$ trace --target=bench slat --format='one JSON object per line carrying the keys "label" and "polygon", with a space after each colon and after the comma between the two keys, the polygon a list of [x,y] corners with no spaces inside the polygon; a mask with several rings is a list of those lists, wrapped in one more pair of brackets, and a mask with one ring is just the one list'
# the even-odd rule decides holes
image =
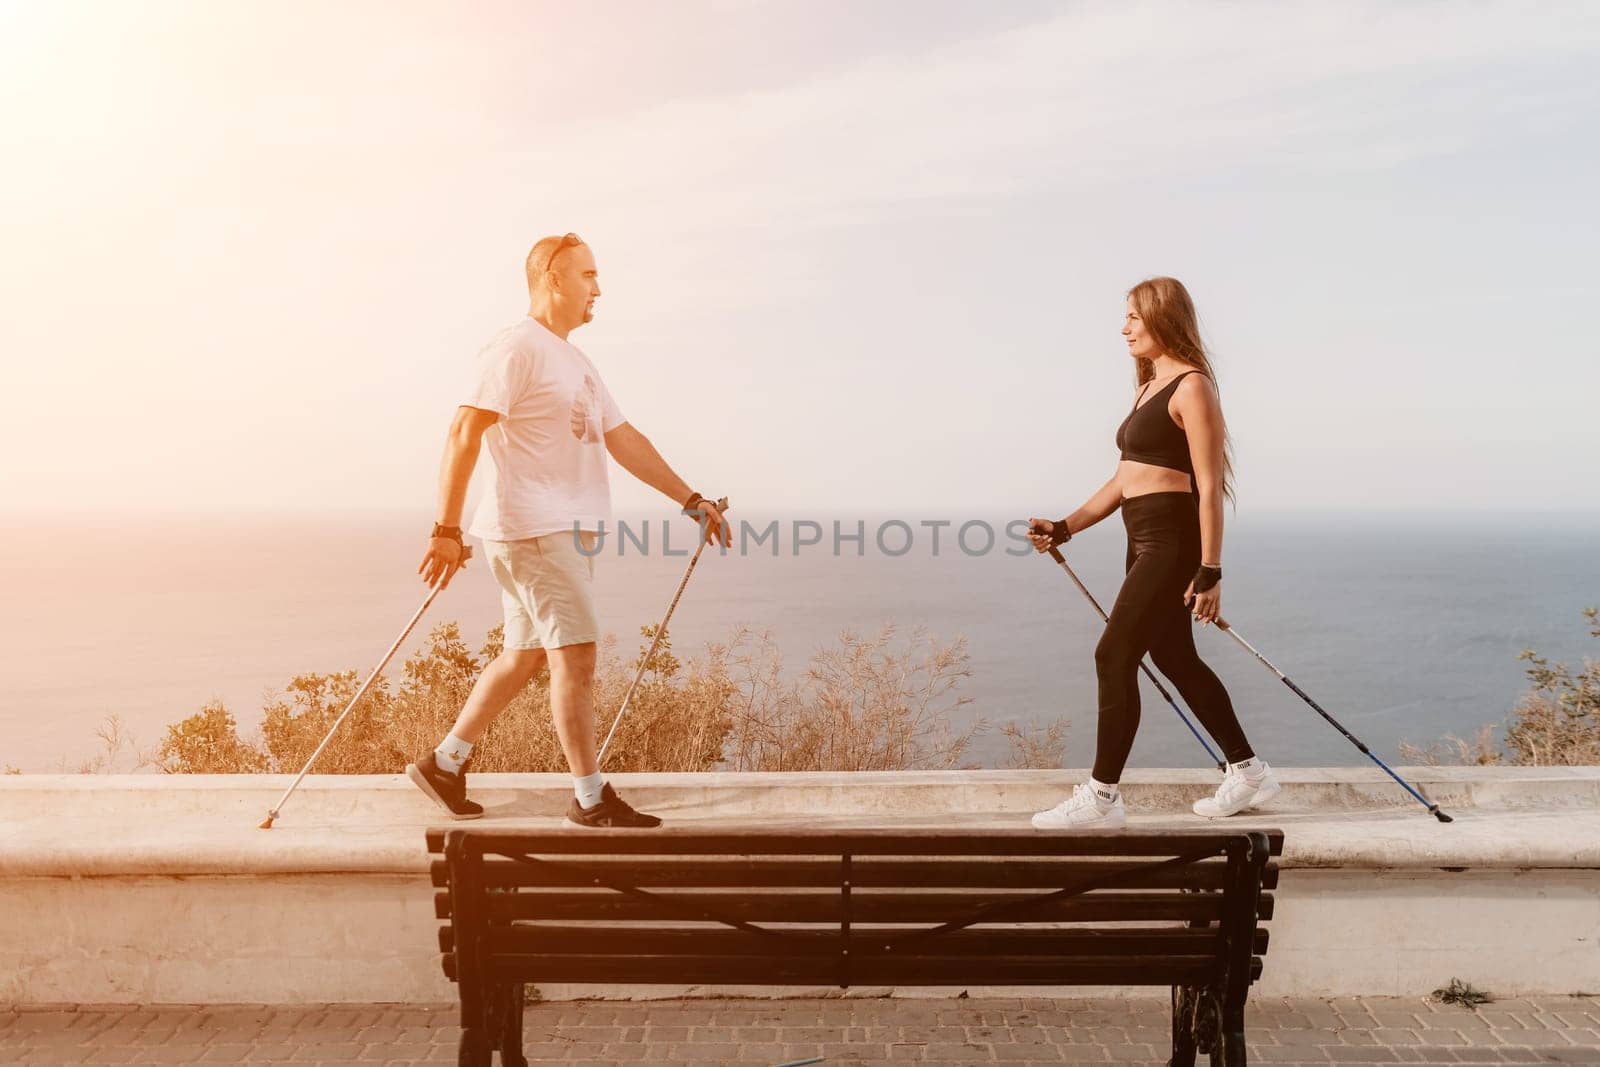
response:
{"label": "bench slat", "polygon": [[[604,956],[687,952],[702,955],[825,955],[838,953],[842,941],[838,929],[785,931],[782,940],[729,928],[705,927],[624,927],[544,923],[495,927],[484,947],[489,956],[550,953]],[[873,936],[880,931],[852,927],[851,943],[864,953],[880,951],[886,942],[899,955],[922,953],[950,956],[973,954],[1019,956],[1060,954],[1170,956],[1214,955],[1220,948],[1219,928],[1172,927],[1161,929],[969,929],[908,941],[906,930],[889,930],[883,942]],[[453,929],[446,925],[439,930],[440,952],[454,951]],[[1265,954],[1269,937],[1265,928],[1254,933],[1252,952]]]}
{"label": "bench slat", "polygon": [[[667,889],[646,900],[605,890],[542,891],[491,894],[486,909],[491,921],[522,919],[589,919],[624,920],[725,918],[751,922],[838,922],[842,917],[841,894],[809,891],[745,893]],[[1097,891],[995,915],[991,922],[1098,921],[1143,921],[1162,920],[1219,921],[1222,913],[1222,894],[1146,893]],[[1039,899],[1040,892],[956,892],[938,893],[861,891],[850,894],[850,917],[853,922],[924,923],[960,920],[993,905]],[[1270,910],[1271,898],[1263,893],[1263,909]]]}
{"label": "bench slat", "polygon": [[[1052,834],[1027,828],[822,831],[790,828],[780,832],[690,830],[668,827],[653,830],[532,828],[503,832],[478,829],[467,831],[482,852],[509,850],[538,854],[579,854],[820,855],[834,854],[923,856],[934,855],[1140,856],[1170,856],[1193,850],[1220,854],[1239,831],[1187,830],[1127,831],[1105,834]],[[430,852],[443,853],[446,830],[430,828],[426,835]],[[1271,855],[1281,855],[1282,830],[1267,830]]]}
{"label": "bench slat", "polygon": [[[624,858],[599,856],[543,859],[537,866],[498,858],[483,860],[483,883],[490,888],[593,885],[595,877],[638,887],[838,887],[843,866],[838,859]],[[1003,862],[978,862],[965,858],[918,860],[865,858],[852,860],[852,887],[995,888],[1057,888],[1094,877],[1109,889],[1134,883],[1142,887],[1222,890],[1226,874],[1226,860],[1220,857],[1150,874],[1131,873],[1117,878],[1112,872],[1146,860],[1131,859],[1007,860]],[[448,864],[440,859],[430,865],[434,887],[448,885]],[[1263,889],[1275,889],[1278,881],[1278,865],[1269,863],[1263,876]]]}
{"label": "bench slat", "polygon": [[[456,957],[447,954],[443,959],[443,970],[452,983],[456,980]],[[1250,982],[1258,981],[1261,976],[1261,958],[1257,957],[1250,961]],[[721,977],[707,977],[705,985],[729,985],[734,984]],[[1198,977],[1190,976],[1174,979],[1173,983],[1205,981],[1205,973]],[[503,968],[499,976],[518,982],[527,981],[519,974],[507,974]],[[953,985],[976,985],[976,982],[949,982]],[[904,985],[914,985],[918,982],[906,980],[898,983]],[[1065,985],[1071,983],[1065,979],[1055,979]],[[866,984],[866,979],[858,979],[857,985]],[[1124,985],[1131,985],[1135,982],[1119,982]],[[1008,982],[1008,984],[1021,984],[1021,982]],[[1169,982],[1157,982],[1165,986]],[[826,984],[835,984],[831,981]],[[805,982],[809,985],[814,982]]]}
{"label": "bench slat", "polygon": [[[1161,958],[1115,957],[1066,959],[1031,957],[919,957],[912,959],[865,957],[848,962],[849,985],[955,985],[1064,984],[1161,985],[1202,983],[1215,973],[1216,957]],[[840,958],[749,956],[637,956],[628,958],[541,954],[524,956],[497,957],[485,964],[488,973],[503,978],[537,983],[560,982],[580,983],[771,984],[838,985],[847,974]]]}
{"label": "bench slat", "polygon": [[[1141,921],[1174,920],[1215,922],[1220,918],[1221,894],[1122,894],[1095,892],[1037,907],[1025,914],[1026,921]],[[513,894],[495,894],[488,908],[490,919],[501,922],[519,919],[599,919],[612,920],[685,919],[683,911],[608,892],[546,893],[524,891]],[[677,891],[665,895],[706,908],[715,907],[719,916],[753,922],[839,922],[840,900],[839,894],[787,894],[781,911],[775,911],[771,895],[694,894]],[[913,913],[894,915],[903,896],[886,896],[869,914],[857,911],[857,903],[871,897],[853,894],[852,919],[857,922],[941,922],[966,916],[953,913],[956,896],[946,896]],[[449,891],[435,893],[435,917],[444,921],[452,918]],[[1263,921],[1273,918],[1274,895],[1262,892],[1256,914]],[[982,899],[994,902],[996,895],[986,895]]]}

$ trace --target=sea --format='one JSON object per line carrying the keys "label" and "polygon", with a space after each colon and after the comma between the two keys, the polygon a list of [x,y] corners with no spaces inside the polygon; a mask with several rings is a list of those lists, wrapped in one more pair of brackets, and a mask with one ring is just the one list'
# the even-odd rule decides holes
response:
{"label": "sea", "polygon": [[[249,733],[271,695],[298,673],[372,669],[427,594],[416,573],[428,520],[414,515],[366,515],[0,519],[0,767],[28,772],[134,769],[136,751],[153,751],[169,725],[220,699]],[[1448,733],[1464,736],[1507,718],[1528,686],[1524,648],[1577,667],[1596,649],[1581,610],[1600,603],[1600,520],[1592,516],[1356,515],[1328,514],[1229,515],[1224,554],[1223,614],[1241,635],[1375,753],[1393,763],[1402,740],[1425,746]],[[1066,767],[1086,767],[1093,759],[1096,707],[1093,651],[1102,621],[1065,572],[1046,557],[1019,553],[1000,516],[748,516],[744,550],[705,552],[673,617],[670,632],[679,658],[694,657],[742,626],[770,632],[791,678],[847,631],[869,636],[892,624],[901,640],[964,641],[971,673],[955,693],[971,700],[954,714],[958,727],[980,717],[986,725],[968,758],[978,766],[1006,766],[1005,724],[1067,723]],[[1363,765],[1367,758],[1226,633],[1197,628],[1200,653],[1225,682],[1256,751],[1278,766]],[[627,647],[640,643],[639,627],[659,620],[683,574],[694,528],[665,514],[625,516],[633,537],[608,537],[596,559],[595,591],[603,625]],[[499,591],[479,560],[438,597],[389,672],[441,621],[456,621],[474,649],[500,617]],[[1205,767],[1206,752],[1147,681],[1141,680],[1144,714],[1129,766]],[[1067,560],[1107,609],[1116,596],[1126,542],[1115,515],[1068,545]],[[115,718],[125,742],[114,754],[100,735]]]}

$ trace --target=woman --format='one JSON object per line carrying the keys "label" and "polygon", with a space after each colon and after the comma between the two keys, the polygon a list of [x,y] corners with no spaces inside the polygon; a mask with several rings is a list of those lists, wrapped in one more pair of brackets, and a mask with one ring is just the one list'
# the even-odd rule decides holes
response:
{"label": "woman", "polygon": [[1227,817],[1270,800],[1281,788],[1267,765],[1252,753],[1222,682],[1197,656],[1190,617],[1206,626],[1217,618],[1220,604],[1223,500],[1233,498],[1226,430],[1192,300],[1179,280],[1160,276],[1140,283],[1129,292],[1123,334],[1136,367],[1137,392],[1133,408],[1115,436],[1122,454],[1115,474],[1079,509],[1060,520],[1030,519],[1030,538],[1039,553],[1061,544],[1121,508],[1128,537],[1125,579],[1095,652],[1099,694],[1097,745],[1092,778],[1056,807],[1033,816],[1033,825],[1042,829],[1120,829],[1127,818],[1118,786],[1139,722],[1138,666],[1147,651],[1225,753],[1229,765],[1216,796],[1195,802],[1194,811],[1209,818]]}

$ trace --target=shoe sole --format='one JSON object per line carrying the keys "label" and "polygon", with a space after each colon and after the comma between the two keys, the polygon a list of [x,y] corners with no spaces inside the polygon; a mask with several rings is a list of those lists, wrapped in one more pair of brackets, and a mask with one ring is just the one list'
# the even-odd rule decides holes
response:
{"label": "shoe sole", "polygon": [[422,792],[436,803],[450,818],[460,821],[481,818],[483,812],[462,814],[455,812],[439,794],[415,764],[408,764],[406,770],[407,776]]}
{"label": "shoe sole", "polygon": [[1274,781],[1270,792],[1263,797],[1259,795],[1251,801],[1250,808],[1254,809],[1276,798],[1281,792],[1281,784]]}
{"label": "shoe sole", "polygon": [[1281,784],[1273,783],[1272,791],[1261,797],[1259,789],[1257,796],[1253,798],[1250,803],[1230,813],[1209,814],[1192,808],[1195,814],[1207,819],[1214,820],[1233,817],[1239,814],[1254,810],[1277,797],[1281,791]]}
{"label": "shoe sole", "polygon": [[562,818],[561,826],[565,829],[579,829],[583,830],[598,829],[660,829],[664,823],[653,826],[626,827],[594,826],[573,820],[569,814]]}
{"label": "shoe sole", "polygon": [[1034,829],[1044,831],[1085,830],[1121,830],[1126,829],[1126,819],[1114,824],[1105,823],[1089,824],[1080,823],[1057,825],[1048,825],[1042,826],[1036,823],[1030,822]]}

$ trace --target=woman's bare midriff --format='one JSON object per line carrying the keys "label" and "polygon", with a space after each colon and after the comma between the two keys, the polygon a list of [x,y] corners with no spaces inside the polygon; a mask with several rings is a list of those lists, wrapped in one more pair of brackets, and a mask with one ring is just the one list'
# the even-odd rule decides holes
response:
{"label": "woman's bare midriff", "polygon": [[1117,472],[1117,483],[1122,499],[1162,492],[1191,492],[1191,476],[1185,472],[1132,460],[1121,460]]}

